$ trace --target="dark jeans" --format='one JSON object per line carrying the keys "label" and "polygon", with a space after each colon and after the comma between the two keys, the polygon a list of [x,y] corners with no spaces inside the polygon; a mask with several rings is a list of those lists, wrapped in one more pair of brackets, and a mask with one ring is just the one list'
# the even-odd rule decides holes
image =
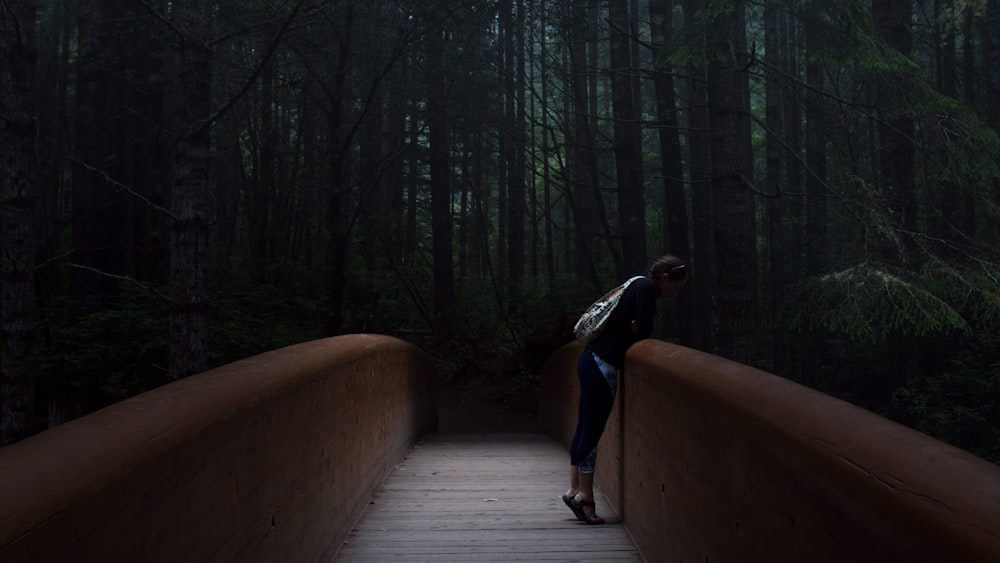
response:
{"label": "dark jeans", "polygon": [[578,375],[580,382],[580,390],[577,426],[570,446],[571,464],[577,466],[580,473],[593,473],[597,446],[613,406],[614,395],[609,384],[594,358],[593,354],[588,348],[581,356],[578,363]]}

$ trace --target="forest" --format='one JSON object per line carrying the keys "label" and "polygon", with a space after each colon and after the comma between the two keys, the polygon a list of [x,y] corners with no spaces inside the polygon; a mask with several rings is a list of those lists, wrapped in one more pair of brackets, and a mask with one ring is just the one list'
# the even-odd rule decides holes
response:
{"label": "forest", "polygon": [[656,337],[752,365],[845,400],[1000,463],[1000,105],[1000,6],[996,0],[298,0],[3,0],[0,16],[0,446],[168,382],[284,345],[345,333],[376,332],[401,337],[429,350],[448,378],[487,368],[529,393],[543,357],[570,339],[574,319],[595,298],[665,253],[689,263],[690,280],[677,299],[659,306]]}

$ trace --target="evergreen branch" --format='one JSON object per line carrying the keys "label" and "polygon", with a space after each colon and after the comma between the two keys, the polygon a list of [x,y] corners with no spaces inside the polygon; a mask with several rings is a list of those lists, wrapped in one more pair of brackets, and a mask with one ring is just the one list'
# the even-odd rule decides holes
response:
{"label": "evergreen branch", "polygon": [[42,269],[52,263],[56,262],[73,254],[75,250],[71,250],[67,252],[57,256],[51,257],[43,261],[35,266],[34,270],[37,271]]}
{"label": "evergreen branch", "polygon": [[132,284],[146,291],[148,291],[162,298],[171,304],[175,301],[169,296],[150,286],[130,277],[107,272],[88,266],[74,263],[70,263],[70,267],[91,272],[99,275],[103,277],[114,279]]}
{"label": "evergreen branch", "polygon": [[171,211],[154,203],[145,196],[139,193],[111,177],[105,170],[98,168],[75,157],[70,156],[70,159],[85,169],[93,173],[108,184],[120,192],[133,197],[141,201],[151,208],[160,212],[172,220],[177,221],[178,219]]}

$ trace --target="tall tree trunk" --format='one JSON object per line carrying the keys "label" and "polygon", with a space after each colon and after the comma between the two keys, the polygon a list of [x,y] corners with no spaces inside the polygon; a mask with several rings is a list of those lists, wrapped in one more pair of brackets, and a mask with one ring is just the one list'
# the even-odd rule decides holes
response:
{"label": "tall tree trunk", "polygon": [[754,335],[757,327],[755,312],[757,276],[754,197],[752,192],[753,178],[749,113],[750,105],[748,73],[749,55],[746,48],[745,1],[736,1],[719,8],[713,16],[712,34],[708,36],[710,59],[708,70],[709,114],[712,160],[712,176],[718,273],[719,354],[742,363],[750,363],[757,358]]}
{"label": "tall tree trunk", "polygon": [[278,138],[275,111],[277,104],[274,87],[275,75],[275,63],[267,63],[261,74],[259,87],[256,91],[256,116],[251,117],[257,124],[256,147],[252,147],[255,165],[253,169],[254,174],[250,182],[249,201],[249,221],[251,278],[259,284],[268,281],[269,248],[271,224],[271,195],[276,186],[275,177],[276,159]]}
{"label": "tall tree trunk", "polygon": [[644,183],[642,168],[642,134],[639,108],[634,106],[637,96],[633,89],[633,75],[637,71],[631,58],[630,23],[627,2],[609,2],[611,78],[614,147],[617,184],[619,222],[624,272],[619,272],[619,277],[644,272],[647,265]]}
{"label": "tall tree trunk", "polygon": [[[884,210],[895,235],[880,241],[879,253],[884,262],[895,267],[917,269],[914,241],[910,237],[916,230],[916,198],[914,176],[913,120],[905,115],[898,116],[898,100],[906,98],[901,94],[908,82],[905,72],[886,72],[878,92],[878,105],[883,115],[878,128],[878,162]],[[909,379],[922,373],[917,338],[896,328],[888,334],[887,377],[882,382],[882,399],[888,401],[891,394]],[[913,45],[911,25],[912,11],[912,0],[873,0],[872,14],[879,33],[889,46],[909,58]]]}
{"label": "tall tree trunk", "polygon": [[175,61],[176,75],[168,94],[173,104],[174,131],[171,194],[171,209],[174,221],[170,266],[171,295],[173,300],[170,318],[169,374],[171,378],[181,378],[207,369],[207,261],[209,213],[208,209],[211,93],[211,50],[207,42],[211,12],[206,0],[181,0],[173,3],[174,25],[183,32]]}
{"label": "tall tree trunk", "polygon": [[[404,263],[411,263],[416,253],[418,242],[417,225],[418,203],[418,194],[421,188],[421,183],[419,178],[420,152],[411,148],[408,155],[407,170],[406,208],[404,233],[403,256]],[[411,102],[409,110],[411,117],[408,121],[409,125],[408,132],[408,143],[410,147],[419,147],[422,133],[419,120],[414,117],[418,115],[421,101],[419,96],[413,96]]]}
{"label": "tall tree trunk", "polygon": [[0,181],[0,237],[3,241],[3,251],[0,255],[0,447],[15,442],[30,434],[35,423],[35,372],[34,337],[37,298],[34,285],[35,255],[35,208],[36,198],[35,171],[37,167],[35,152],[37,117],[32,106],[36,57],[34,0],[9,0],[0,11],[0,106],[0,146],[3,154]]}
{"label": "tall tree trunk", "polygon": [[[539,152],[538,127],[527,125],[540,123],[534,79],[534,61],[538,60],[535,51],[534,24],[530,21],[522,23],[521,30],[522,57],[521,88],[525,99],[524,110],[524,124],[527,129],[525,162],[526,188],[528,194],[526,220],[528,224],[527,247],[528,272],[533,282],[538,280],[540,265],[540,252],[542,245],[539,220],[540,208],[538,182],[540,162],[538,158]],[[532,13],[532,20],[541,13],[536,11]],[[528,10],[524,5],[522,0],[522,9]],[[525,19],[529,18],[526,12]]]}
{"label": "tall tree trunk", "polygon": [[800,35],[796,23],[789,15],[785,4],[769,5],[765,12],[765,45],[768,72],[765,85],[767,130],[766,145],[766,186],[768,219],[767,223],[770,279],[768,294],[772,301],[764,304],[770,316],[768,324],[773,327],[771,347],[774,372],[788,375],[801,358],[800,349],[790,341],[781,298],[803,274],[803,243],[804,231],[800,137],[801,119],[798,83],[786,78],[798,76],[797,39]]}
{"label": "tall tree trunk", "polygon": [[427,100],[430,180],[431,186],[432,244],[434,295],[433,332],[438,338],[446,338],[452,334],[453,310],[455,295],[452,248],[452,235],[450,145],[448,105],[448,88],[444,57],[446,50],[445,30],[437,24],[431,26],[430,36],[427,41],[428,95]]}
{"label": "tall tree trunk", "polygon": [[498,166],[496,183],[497,197],[497,255],[496,259],[497,271],[492,273],[496,285],[505,287],[509,263],[509,234],[511,178],[514,158],[514,149],[511,131],[514,109],[513,86],[513,5],[511,0],[501,0],[498,4],[498,36],[497,41],[498,103],[497,112],[502,118],[498,128],[497,150]]}
{"label": "tall tree trunk", "polygon": [[[39,256],[47,257],[58,256],[63,252],[64,243],[61,239],[61,228],[56,219],[60,214],[61,202],[66,200],[66,192],[72,184],[67,180],[73,165],[63,156],[66,147],[70,145],[71,133],[69,113],[71,61],[76,55],[72,42],[77,29],[75,18],[70,14],[72,6],[57,2],[50,5],[53,11],[50,44],[54,49],[50,51],[40,51],[40,69],[49,68],[51,72],[49,76],[39,76],[35,85],[39,100],[48,100],[45,106],[40,109],[39,169],[37,197],[38,216],[37,229],[37,239],[40,245]],[[54,267],[36,271],[36,286],[40,306],[45,306],[46,295],[55,295],[61,283]]]}
{"label": "tall tree trunk", "polygon": [[[806,50],[807,54],[806,77],[808,89],[806,95],[806,162],[807,168],[806,199],[805,272],[809,278],[816,278],[827,273],[829,266],[828,205],[829,195],[825,186],[827,179],[827,131],[829,131],[824,100],[825,82],[824,76],[825,70],[820,53],[824,47],[821,22],[810,17],[805,23]],[[812,331],[807,337],[802,356],[802,381],[808,384],[816,384],[816,375],[824,361],[825,353],[825,335],[820,331]]]}
{"label": "tall tree trunk", "polygon": [[[976,35],[982,44],[982,62],[975,68],[982,69],[979,79],[982,83],[978,90],[980,94],[978,98],[980,108],[985,117],[987,123],[994,132],[1000,132],[1000,106],[994,101],[1000,98],[1000,35],[996,31],[1000,26],[1000,3],[993,1],[987,1],[981,17],[975,27],[977,31]],[[993,179],[991,191],[993,195],[992,202],[994,207],[1000,206],[1000,180]],[[974,201],[968,201],[967,210],[979,204]],[[977,228],[982,229],[983,221],[976,221]],[[967,211],[967,216],[972,214]]]}
{"label": "tall tree trunk", "polygon": [[790,217],[793,196],[785,186],[794,189],[793,185],[786,181],[784,164],[786,160],[794,161],[798,155],[787,155],[784,143],[787,130],[798,124],[784,124],[784,82],[782,73],[785,69],[787,22],[784,9],[769,3],[764,12],[764,35],[766,59],[765,92],[766,139],[765,167],[766,193],[770,282],[767,296],[775,300],[765,304],[771,327],[771,352],[774,373],[785,374],[786,360],[794,348],[787,345],[787,323],[781,322],[782,312],[778,310],[780,296],[786,294],[798,273],[792,267],[794,262],[788,259],[797,254],[796,243],[800,238],[795,231],[797,227]]}
{"label": "tall tree trunk", "polygon": [[[966,191],[965,187],[943,177],[935,184],[927,186],[929,203],[929,227],[934,236],[943,237],[962,236],[962,206]],[[958,73],[959,65],[957,53],[957,21],[953,24],[943,20],[942,0],[933,0],[933,28],[938,47],[935,53],[935,72],[937,76],[937,88],[944,95],[954,99],[959,99],[958,86]]]}
{"label": "tall tree trunk", "polygon": [[71,288],[76,303],[85,305],[83,313],[109,305],[117,294],[118,282],[115,277],[125,274],[123,249],[125,216],[122,191],[114,186],[126,185],[127,181],[123,176],[124,146],[121,114],[125,113],[123,95],[132,85],[125,83],[125,55],[119,44],[124,31],[118,25],[124,18],[121,1],[81,0],[79,4],[80,26],[77,41],[77,52],[75,144],[72,203],[72,231],[73,263],[79,267],[73,270]]}
{"label": "tall tree trunk", "polygon": [[354,29],[354,5],[349,5],[343,10],[340,22],[341,27],[335,58],[334,83],[329,102],[330,165],[332,186],[327,197],[327,220],[330,234],[327,240],[328,248],[325,269],[329,303],[326,322],[328,334],[340,334],[343,328],[344,295],[346,284],[346,274],[350,229],[349,220],[351,203],[350,158],[352,143],[346,122],[351,110],[351,97],[350,64],[352,52],[352,37]]}
{"label": "tall tree trunk", "polygon": [[502,77],[504,106],[501,113],[505,116],[501,137],[503,167],[501,177],[506,194],[499,197],[499,203],[502,210],[501,226],[505,228],[504,236],[500,238],[501,246],[500,263],[506,273],[501,278],[508,291],[507,299],[510,310],[515,310],[519,299],[524,271],[525,247],[525,198],[525,109],[523,97],[524,85],[523,71],[524,59],[524,11],[523,0],[512,1],[501,2],[502,40]]}
{"label": "tall tree trunk", "polygon": [[509,307],[513,312],[519,304],[524,274],[525,250],[526,183],[525,174],[526,144],[525,86],[524,26],[525,28],[524,0],[516,0],[512,33],[509,69],[511,73],[510,87],[508,94],[513,102],[512,106],[513,112],[509,118],[512,146],[509,173],[508,203],[509,207],[508,236],[508,275]]}
{"label": "tall tree trunk", "polygon": [[[548,120],[550,112],[548,108],[549,98],[548,84],[549,80],[549,65],[543,63],[540,68],[541,96],[542,103],[540,108],[542,159],[543,218],[545,233],[545,259],[547,279],[550,289],[554,288],[556,272],[556,261],[555,250],[556,242],[553,228],[554,222],[551,186],[554,179],[551,168],[551,159],[553,155],[550,144],[549,137],[550,133]],[[547,1],[539,0],[539,11],[542,15],[542,21],[541,25],[543,29],[548,26],[547,9]],[[548,60],[548,41],[542,40],[539,45],[540,59],[544,61]]]}
{"label": "tall tree trunk", "polygon": [[[690,256],[690,246],[689,229],[678,120],[672,66],[666,62],[654,66],[653,77],[655,92],[658,137],[660,142],[660,160],[662,164],[663,188],[664,192],[663,205],[662,253],[670,253],[688,260]],[[668,41],[672,36],[672,2],[668,0],[651,0],[649,4],[651,39],[654,61],[665,57]],[[679,320],[677,331],[681,345],[690,346],[694,345],[695,311],[690,292],[686,291],[678,295],[676,301]]]}
{"label": "tall tree trunk", "polygon": [[[976,47],[974,10],[968,7],[965,12],[963,19],[962,38],[962,73],[961,78],[963,94],[962,98],[967,106],[971,108],[977,107],[977,73],[975,69],[976,59]],[[969,189],[964,189],[962,193],[961,214],[959,225],[962,231],[972,237],[976,236],[976,212],[977,203],[974,191]],[[993,40],[997,41],[994,36]]]}
{"label": "tall tree trunk", "polygon": [[[987,94],[980,101],[985,102],[984,107],[987,122],[994,131],[1000,131],[1000,105],[994,103],[1000,96],[1000,35],[996,31],[1000,26],[1000,3],[988,0],[979,26],[982,43],[983,59],[979,68],[983,69],[983,88]],[[999,197],[995,201],[1000,201]]]}
{"label": "tall tree trunk", "polygon": [[[916,231],[916,196],[914,184],[914,169],[913,142],[914,124],[912,118],[905,116],[893,116],[899,113],[897,108],[903,89],[907,88],[908,80],[902,72],[886,74],[878,93],[878,101],[883,117],[878,128],[878,150],[880,182],[885,205],[892,227],[902,233],[911,233]],[[890,47],[907,57],[911,55],[913,44],[911,25],[912,0],[873,0],[872,5],[873,17],[880,34]],[[912,249],[906,242],[901,246],[891,243],[883,249],[883,259],[914,267]],[[909,235],[905,235],[897,240],[903,241]]]}
{"label": "tall tree trunk", "polygon": [[[712,334],[716,316],[713,306],[716,284],[716,245],[714,229],[715,220],[711,179],[711,141],[709,133],[707,73],[706,68],[700,61],[693,61],[687,64],[688,118],[689,143],[688,154],[690,185],[692,205],[692,293],[693,309],[697,312],[693,323],[692,346],[700,350],[715,352]],[[692,35],[689,40],[694,48],[705,47],[705,19],[699,14],[700,0],[684,0],[683,9],[684,20],[682,28]]]}
{"label": "tall tree trunk", "polygon": [[599,192],[599,180],[594,143],[592,117],[589,112],[588,87],[590,82],[587,61],[586,25],[588,8],[583,0],[575,0],[573,7],[566,3],[564,18],[567,26],[570,66],[569,89],[572,95],[569,112],[572,116],[572,142],[569,156],[569,173],[566,192],[573,206],[573,217],[577,235],[575,239],[575,272],[581,278],[589,280],[595,289],[602,287],[595,260],[596,249],[602,233],[601,226],[607,223],[603,204]]}

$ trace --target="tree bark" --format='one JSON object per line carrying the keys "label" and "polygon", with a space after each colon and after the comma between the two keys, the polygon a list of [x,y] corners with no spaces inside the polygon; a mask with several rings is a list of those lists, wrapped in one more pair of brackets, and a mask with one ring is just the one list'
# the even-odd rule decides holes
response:
{"label": "tree bark", "polygon": [[748,73],[749,55],[746,48],[745,1],[730,2],[714,14],[711,27],[713,33],[708,36],[710,61],[708,69],[709,114],[712,160],[712,183],[715,208],[715,238],[717,246],[718,282],[717,306],[719,322],[719,354],[742,363],[750,363],[758,357],[754,337],[757,327],[755,312],[757,275],[754,196],[749,111],[750,103]]}
{"label": "tree bark", "polygon": [[0,107],[0,146],[3,150],[0,184],[0,237],[3,241],[3,251],[0,255],[0,446],[8,445],[29,435],[37,421],[35,409],[35,369],[34,336],[37,300],[34,283],[35,223],[36,184],[34,172],[37,168],[35,150],[37,119],[32,107],[36,55],[35,32],[35,2],[31,0],[9,0],[0,12]]}
{"label": "tree bark", "polygon": [[329,123],[330,144],[329,148],[332,188],[328,193],[326,218],[330,233],[327,240],[328,250],[325,266],[328,297],[327,330],[330,335],[340,334],[343,329],[344,296],[350,231],[349,227],[350,201],[350,164],[351,140],[346,123],[350,114],[351,98],[350,63],[353,45],[351,40],[354,29],[354,6],[347,6],[344,11],[340,23],[341,27],[335,55],[334,84],[330,94]]}
{"label": "tree bark", "polygon": [[[913,144],[914,124],[911,117],[897,116],[899,100],[906,98],[901,95],[908,83],[903,71],[886,73],[878,91],[878,105],[883,117],[878,128],[878,151],[880,182],[884,203],[892,227],[903,236],[895,243],[885,240],[881,254],[885,260],[905,266],[916,267],[911,245],[906,240],[916,229],[916,197],[913,173],[914,165]],[[890,47],[907,57],[911,55],[913,44],[911,21],[913,8],[912,0],[873,0],[872,5],[873,17],[879,33]]]}
{"label": "tree bark", "polygon": [[449,156],[451,152],[448,107],[448,88],[444,57],[446,50],[445,28],[433,24],[427,42],[428,96],[427,100],[430,180],[431,184],[432,246],[434,291],[434,312],[432,329],[436,337],[447,338],[452,334],[453,310],[455,295],[452,248],[451,175]]}
{"label": "tree bark", "polygon": [[183,32],[175,59],[176,75],[168,94],[173,104],[173,152],[171,194],[171,210],[174,222],[171,250],[170,273],[172,304],[170,320],[169,375],[175,379],[201,372],[207,368],[207,261],[209,213],[208,209],[211,93],[211,50],[207,43],[208,24],[211,12],[206,0],[183,0],[173,3],[173,16],[176,27]]}
{"label": "tree bark", "polygon": [[[820,22],[810,18],[805,23],[806,51],[807,55],[806,76],[808,90],[805,97],[806,137],[806,163],[808,171],[805,185],[806,191],[805,275],[814,279],[827,273],[829,268],[828,204],[829,194],[826,187],[827,175],[827,134],[829,130],[823,93],[825,89],[824,67],[818,54],[824,48]],[[826,358],[825,332],[817,330],[808,334],[800,356],[803,364],[801,382],[815,385],[819,371]]]}
{"label": "tree bark", "polygon": [[619,277],[645,272],[647,265],[644,182],[642,167],[642,137],[640,109],[634,106],[638,95],[633,90],[633,74],[639,72],[631,59],[630,26],[628,2],[609,2],[611,78],[614,148],[617,184],[619,223],[624,272],[620,272]]}
{"label": "tree bark", "polygon": [[599,194],[599,181],[594,144],[594,132],[588,94],[590,79],[587,63],[587,52],[586,29],[588,8],[582,0],[575,0],[573,7],[567,3],[565,17],[570,65],[569,89],[571,95],[569,112],[572,116],[572,138],[570,152],[568,156],[569,172],[566,192],[573,207],[573,219],[577,234],[575,238],[575,270],[579,277],[590,281],[595,290],[602,286],[595,259],[596,249],[607,222],[604,207]]}
{"label": "tree bark", "polygon": [[[712,352],[716,351],[713,336],[716,314],[713,304],[716,287],[716,245],[714,229],[715,222],[711,176],[712,153],[709,133],[707,68],[700,61],[692,61],[686,65],[688,101],[688,154],[690,185],[692,205],[692,274],[691,291],[694,310],[698,312],[693,323],[692,346],[700,350]],[[699,0],[683,0],[683,27],[691,37],[692,48],[705,48],[705,21],[697,12],[702,4]]]}
{"label": "tree bark", "polygon": [[[658,138],[660,142],[660,160],[662,168],[663,210],[664,223],[661,235],[662,248],[658,254],[667,253],[674,254],[686,260],[690,259],[690,244],[686,189],[684,181],[678,115],[673,76],[674,70],[670,64],[654,64],[652,73],[655,91]],[[672,36],[672,2],[665,0],[651,0],[649,4],[651,39],[654,61],[666,55],[669,40]],[[694,345],[695,318],[693,300],[688,290],[679,294],[676,299],[679,320],[677,331],[681,345],[688,346]]]}
{"label": "tree bark", "polygon": [[[899,99],[906,99],[902,94],[909,81],[904,71],[886,73],[878,90],[878,103],[882,116],[878,128],[878,169],[884,209],[895,235],[879,242],[878,252],[884,263],[893,267],[915,270],[919,269],[914,241],[910,238],[916,231],[916,198],[914,172],[913,120],[898,111]],[[887,375],[881,382],[882,399],[888,401],[892,393],[909,379],[920,376],[922,372],[917,338],[899,329],[893,329],[888,336]],[[908,57],[912,54],[913,43],[911,21],[913,9],[912,0],[873,0],[871,9],[877,30],[889,47]]]}
{"label": "tree bark", "polygon": [[121,114],[125,113],[123,99],[125,91],[133,86],[124,82],[125,53],[121,49],[121,36],[127,33],[115,24],[125,17],[121,1],[81,0],[79,4],[79,27],[77,41],[75,144],[72,197],[72,235],[73,263],[84,267],[73,269],[71,276],[71,290],[81,315],[109,305],[117,294],[118,282],[113,276],[125,275],[124,243],[127,239],[122,227],[126,224],[125,197],[114,185],[128,186],[130,182],[123,175],[126,149]]}
{"label": "tree bark", "polygon": [[509,171],[508,204],[509,213],[508,228],[508,282],[509,310],[516,311],[521,300],[521,290],[525,269],[525,261],[526,177],[526,137],[525,133],[526,121],[524,73],[525,67],[524,44],[525,9],[524,0],[516,0],[511,38],[510,61],[508,66],[511,76],[508,92],[513,112],[509,119],[512,147]]}
{"label": "tree bark", "polygon": [[785,161],[796,161],[797,155],[786,153],[785,139],[789,130],[798,124],[785,123],[785,95],[782,74],[787,67],[785,59],[788,55],[785,48],[788,32],[785,10],[769,3],[764,12],[764,35],[766,59],[765,92],[766,142],[765,163],[766,198],[770,283],[765,299],[769,297],[775,301],[765,304],[771,315],[771,354],[775,373],[784,374],[786,359],[790,354],[787,343],[787,325],[780,321],[778,296],[786,294],[799,273],[793,269],[794,259],[798,254],[796,244],[801,238],[792,216],[793,195],[785,187],[794,188],[785,175]]}
{"label": "tree bark", "polygon": [[[551,167],[552,152],[549,139],[550,132],[549,123],[549,65],[543,64],[540,69],[541,95],[542,104],[540,109],[542,166],[543,212],[542,218],[544,222],[545,238],[545,252],[546,278],[551,290],[554,286],[556,271],[556,243],[553,226],[555,219],[553,215],[552,186],[554,179]],[[547,9],[548,3],[544,0],[539,0],[539,11],[542,15],[542,24],[543,28],[548,25]],[[548,60],[548,41],[542,40],[539,46],[541,61]]]}

